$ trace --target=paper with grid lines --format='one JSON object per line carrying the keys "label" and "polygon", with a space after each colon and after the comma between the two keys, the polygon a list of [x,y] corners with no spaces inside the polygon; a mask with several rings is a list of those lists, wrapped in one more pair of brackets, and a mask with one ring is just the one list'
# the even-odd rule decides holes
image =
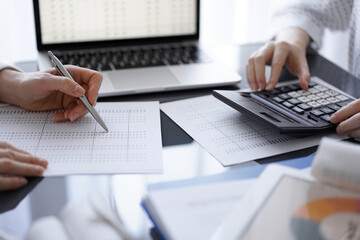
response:
{"label": "paper with grid lines", "polygon": [[[173,102],[161,104],[160,109],[189,134],[195,140],[221,163],[225,166],[237,164],[281,154],[306,148],[318,145],[322,136],[316,136],[297,138],[279,134],[277,130],[270,127],[244,115],[218,100],[212,96],[201,97]],[[341,138],[334,134],[330,135],[335,138]]]}
{"label": "paper with grid lines", "polygon": [[8,142],[37,156],[45,158],[50,162],[43,176],[55,176],[73,174],[104,174],[127,173],[162,173],[162,148],[159,106],[159,102],[149,102],[125,103],[114,102],[110,103],[98,103],[96,108],[110,130],[107,134],[90,114],[73,122],[56,123],[51,120],[54,112],[31,112],[12,106],[0,107],[0,140]]}

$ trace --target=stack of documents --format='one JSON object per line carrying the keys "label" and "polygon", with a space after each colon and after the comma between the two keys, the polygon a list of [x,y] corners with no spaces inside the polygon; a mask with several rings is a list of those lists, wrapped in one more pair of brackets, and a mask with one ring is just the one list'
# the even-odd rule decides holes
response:
{"label": "stack of documents", "polygon": [[161,235],[165,239],[176,239],[180,240],[185,239],[190,240],[209,239],[215,232],[225,218],[239,202],[252,184],[254,180],[239,180],[208,184],[203,184],[199,185],[159,190],[150,192],[143,200],[143,206],[151,217]]}
{"label": "stack of documents", "polygon": [[253,239],[291,239],[295,240],[346,239],[360,239],[360,172],[360,150],[360,146],[324,139],[314,160],[311,170],[311,175],[295,169],[282,167],[275,165],[268,167],[256,182],[243,199],[234,209],[218,229],[212,239],[220,240],[225,239],[229,240],[236,239],[248,240]]}
{"label": "stack of documents", "polygon": [[[155,225],[156,229],[163,239],[210,239],[215,230],[232,210],[241,200],[255,180],[251,180],[257,178],[266,167],[266,163],[265,165],[252,166],[232,169],[219,174],[188,179],[178,181],[157,183],[148,186],[149,193],[143,199],[142,205]],[[309,167],[314,157],[310,156],[305,158],[293,159],[279,162],[285,166],[290,166],[298,168],[304,168]]]}

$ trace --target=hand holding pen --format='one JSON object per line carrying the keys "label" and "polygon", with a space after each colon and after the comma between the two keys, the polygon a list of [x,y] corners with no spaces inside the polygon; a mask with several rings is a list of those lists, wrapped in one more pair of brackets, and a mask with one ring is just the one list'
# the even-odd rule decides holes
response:
{"label": "hand holding pen", "polygon": [[[79,97],[81,101],[90,113],[95,119],[102,127],[107,133],[108,131],[108,129],[101,117],[97,112],[94,107],[90,104],[84,93],[83,95]],[[48,51],[48,54],[50,58],[52,63],[59,73],[63,76],[70,79],[75,82],[75,81],[68,71],[67,70],[55,55],[50,51]]]}

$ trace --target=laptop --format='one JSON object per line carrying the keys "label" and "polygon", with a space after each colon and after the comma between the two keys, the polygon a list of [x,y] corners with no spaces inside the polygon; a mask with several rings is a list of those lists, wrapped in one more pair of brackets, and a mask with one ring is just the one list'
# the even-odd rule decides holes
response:
{"label": "laptop", "polygon": [[200,0],[149,0],[145,1],[137,0],[78,0],[56,1],[50,0],[33,0],[37,45],[39,52],[39,67],[41,71],[53,67],[46,53],[49,49],[65,64],[71,64],[89,68],[99,71],[103,74],[103,82],[99,93],[99,97],[177,90],[224,86],[238,83],[242,79],[237,73],[226,66],[213,56],[209,55],[198,43],[199,36]]}

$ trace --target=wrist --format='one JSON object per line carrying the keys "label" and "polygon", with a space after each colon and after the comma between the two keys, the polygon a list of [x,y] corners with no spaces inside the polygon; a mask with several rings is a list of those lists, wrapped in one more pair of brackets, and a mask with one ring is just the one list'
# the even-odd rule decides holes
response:
{"label": "wrist", "polygon": [[294,27],[292,28],[285,29],[278,33],[275,39],[277,41],[285,41],[293,45],[297,46],[305,51],[308,46],[310,42],[310,38],[308,34],[303,30],[299,28]]}
{"label": "wrist", "polygon": [[7,69],[7,68],[0,71],[0,102],[4,103],[15,104],[16,106],[18,92],[19,94],[20,77],[22,73],[16,70],[12,69]]}

